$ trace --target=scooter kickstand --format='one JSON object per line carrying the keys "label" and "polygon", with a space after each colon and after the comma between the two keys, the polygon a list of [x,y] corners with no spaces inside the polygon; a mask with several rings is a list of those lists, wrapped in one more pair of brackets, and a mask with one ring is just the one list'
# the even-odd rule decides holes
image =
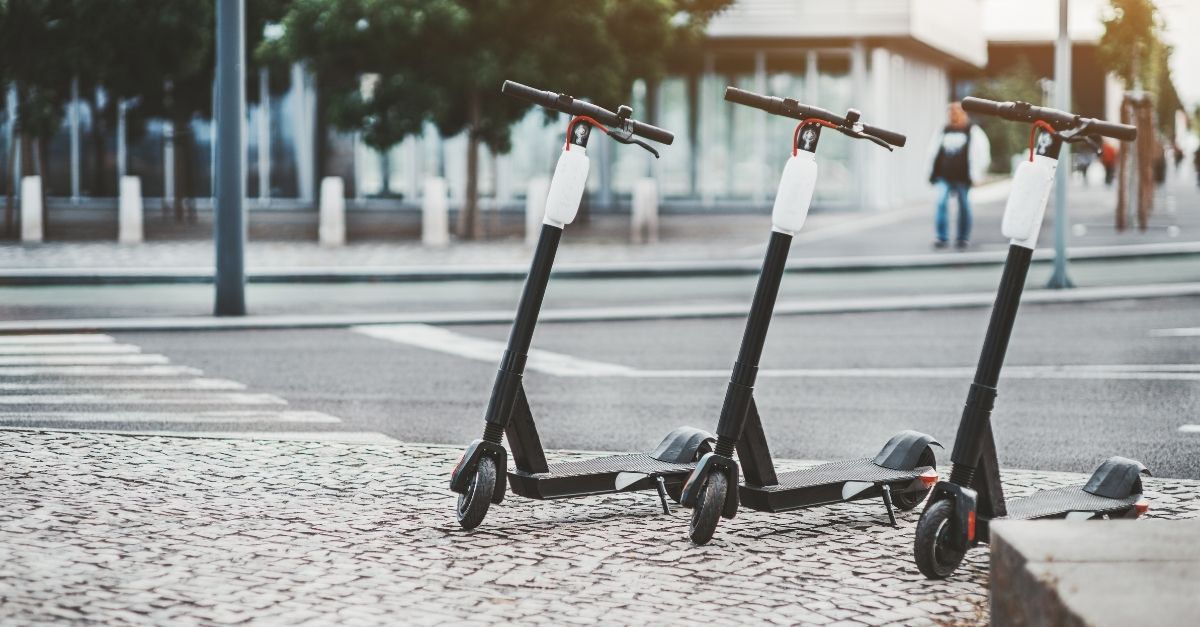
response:
{"label": "scooter kickstand", "polygon": [[891,492],[890,485],[884,484],[882,487],[882,496],[890,522],[892,527],[897,528],[899,527],[894,510]]}
{"label": "scooter kickstand", "polygon": [[657,475],[655,478],[658,495],[660,499],[663,510],[663,513],[668,515],[671,513],[668,502],[665,481],[661,475]]}

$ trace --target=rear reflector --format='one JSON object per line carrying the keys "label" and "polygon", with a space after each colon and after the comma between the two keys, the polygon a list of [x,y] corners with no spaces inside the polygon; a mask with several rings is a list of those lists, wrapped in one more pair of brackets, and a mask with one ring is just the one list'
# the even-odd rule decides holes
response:
{"label": "rear reflector", "polygon": [[1136,513],[1139,517],[1143,515],[1148,511],[1149,507],[1149,502],[1145,500],[1140,500],[1134,504],[1134,508]]}
{"label": "rear reflector", "polygon": [[931,468],[921,474],[919,477],[925,488],[931,488],[938,482],[939,476],[936,470]]}
{"label": "rear reflector", "polygon": [[974,541],[976,529],[976,512],[971,510],[968,514],[967,529],[967,537],[968,541]]}

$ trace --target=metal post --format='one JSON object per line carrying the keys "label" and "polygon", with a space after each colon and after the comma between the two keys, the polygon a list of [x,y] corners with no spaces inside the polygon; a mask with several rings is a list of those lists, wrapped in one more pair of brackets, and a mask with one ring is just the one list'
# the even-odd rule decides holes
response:
{"label": "metal post", "polygon": [[246,231],[244,210],[245,184],[243,164],[245,160],[244,136],[245,86],[244,32],[245,0],[217,0],[216,92],[215,199],[215,221],[214,236],[216,248],[215,298],[214,315],[246,315],[245,301],[244,250]]}
{"label": "metal post", "polygon": [[262,66],[259,70],[258,84],[259,94],[257,129],[257,160],[258,198],[260,206],[267,206],[270,201],[270,99],[268,68]]}
{"label": "metal post", "polygon": [[[1069,144],[1063,143],[1056,174],[1055,194],[1054,243],[1055,248],[1054,269],[1046,287],[1054,289],[1073,288],[1074,284],[1069,277],[1066,247],[1068,212],[1068,190],[1072,165]],[[1071,42],[1068,30],[1068,12],[1069,0],[1059,0],[1059,32],[1055,47],[1055,107],[1061,110],[1071,110]]]}
{"label": "metal post", "polygon": [[120,180],[127,174],[126,113],[127,100],[121,99],[117,103],[117,126],[116,149],[118,189]]}

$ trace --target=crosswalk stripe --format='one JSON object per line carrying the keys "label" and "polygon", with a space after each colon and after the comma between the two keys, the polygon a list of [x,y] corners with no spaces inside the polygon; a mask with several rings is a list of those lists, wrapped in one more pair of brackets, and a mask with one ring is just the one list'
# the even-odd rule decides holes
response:
{"label": "crosswalk stripe", "polygon": [[74,355],[97,354],[127,354],[140,353],[141,351],[138,347],[126,344],[106,343],[102,344],[0,344],[0,355]]}
{"label": "crosswalk stripe", "polygon": [[142,390],[147,391],[218,390],[233,391],[246,389],[246,385],[233,381],[220,379],[194,378],[141,379],[121,378],[114,380],[95,380],[72,378],[48,383],[37,381],[14,383],[0,381],[0,391],[22,392],[37,391],[106,390]]}
{"label": "crosswalk stripe", "polygon": [[316,411],[243,411],[157,412],[52,412],[0,411],[0,423],[37,423],[41,424],[64,423],[159,423],[232,424],[247,422],[264,423],[322,423],[333,424],[342,422],[339,418]]}
{"label": "crosswalk stripe", "polygon": [[47,334],[45,335],[8,335],[0,336],[0,345],[15,344],[100,344],[116,342],[113,337],[103,334]]}
{"label": "crosswalk stripe", "polygon": [[202,371],[196,368],[174,365],[117,366],[103,365],[57,365],[35,366],[0,366],[0,378],[41,377],[45,376],[64,377],[164,377],[201,375]]}
{"label": "crosswalk stripe", "polygon": [[116,355],[40,355],[18,356],[0,356],[0,366],[39,366],[62,365],[151,365],[166,364],[170,362],[165,356],[149,354],[120,354]]}
{"label": "crosswalk stripe", "polygon": [[188,404],[205,405],[212,404],[243,405],[275,405],[286,404],[285,400],[273,395],[257,393],[228,393],[224,392],[212,393],[175,395],[148,394],[137,392],[123,392],[125,393],[102,394],[85,393],[71,394],[0,395],[0,405],[103,405]]}
{"label": "crosswalk stripe", "polygon": [[[336,443],[372,445],[386,445],[399,444],[398,440],[378,432],[332,431],[304,432],[240,431],[164,431],[88,429],[84,432],[136,436],[142,436],[208,439],[230,439],[276,441],[294,441]],[[0,431],[28,431],[78,433],[78,429],[37,428],[0,426]]]}

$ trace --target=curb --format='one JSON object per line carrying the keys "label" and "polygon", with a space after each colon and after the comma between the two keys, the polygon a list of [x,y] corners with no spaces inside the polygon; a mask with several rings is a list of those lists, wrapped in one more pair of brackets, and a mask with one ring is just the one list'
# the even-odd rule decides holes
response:
{"label": "curb", "polygon": [[[457,325],[462,324],[510,324],[513,313],[508,310],[408,313],[361,313],[318,315],[272,315],[237,317],[168,317],[0,321],[0,334],[141,331],[198,331],[343,328],[362,325],[403,324]],[[775,315],[800,315],[973,308],[990,307],[995,299],[993,291],[960,294],[946,294],[815,301],[786,301],[776,304]],[[709,303],[705,304],[661,306],[635,306],[547,310],[542,312],[539,322],[597,322],[745,317],[749,306],[743,303]],[[1023,304],[1045,304],[1194,296],[1200,295],[1200,282],[1186,283],[1026,291]]]}

